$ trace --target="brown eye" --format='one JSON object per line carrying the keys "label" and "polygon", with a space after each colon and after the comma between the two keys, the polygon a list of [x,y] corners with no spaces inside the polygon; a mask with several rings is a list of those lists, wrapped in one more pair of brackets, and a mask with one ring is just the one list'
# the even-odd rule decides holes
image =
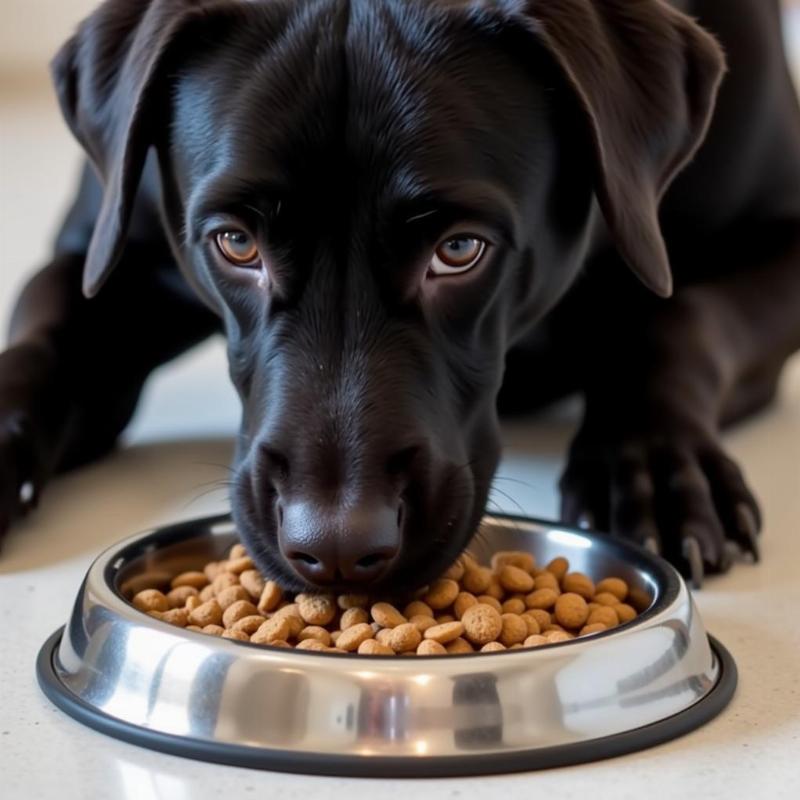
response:
{"label": "brown eye", "polygon": [[257,266],[260,262],[260,255],[255,240],[249,234],[242,230],[230,230],[217,234],[216,239],[217,246],[224,257],[231,263],[237,266]]}
{"label": "brown eye", "polygon": [[459,235],[450,238],[442,242],[436,249],[430,265],[431,271],[437,275],[451,275],[465,272],[473,268],[481,259],[486,249],[486,241],[473,236]]}

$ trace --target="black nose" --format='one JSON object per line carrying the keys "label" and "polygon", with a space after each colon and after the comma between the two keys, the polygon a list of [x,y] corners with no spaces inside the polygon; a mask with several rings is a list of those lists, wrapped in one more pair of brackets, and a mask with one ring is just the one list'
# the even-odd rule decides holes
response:
{"label": "black nose", "polygon": [[373,583],[384,575],[400,551],[402,540],[403,504],[393,508],[383,504],[371,506],[359,505],[343,512],[319,507],[307,502],[296,502],[283,507],[279,516],[279,542],[282,553],[293,569],[305,580],[318,585],[338,583]]}

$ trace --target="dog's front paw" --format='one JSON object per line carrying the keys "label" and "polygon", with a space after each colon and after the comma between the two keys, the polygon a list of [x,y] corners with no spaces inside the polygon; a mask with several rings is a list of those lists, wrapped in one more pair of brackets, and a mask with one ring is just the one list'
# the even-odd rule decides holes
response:
{"label": "dog's front paw", "polygon": [[724,572],[729,569],[737,549],[759,560],[758,536],[762,527],[759,508],[738,467],[722,450],[713,437],[695,432],[685,432],[668,436],[656,433],[629,435],[612,440],[584,427],[572,443],[567,466],[560,482],[563,520],[573,524],[596,527],[631,539],[665,556],[689,576],[696,587],[701,586],[705,572]]}
{"label": "dog's front paw", "polygon": [[31,431],[31,424],[23,412],[0,412],[0,540],[14,521],[24,516],[35,507],[38,498],[36,446]]}

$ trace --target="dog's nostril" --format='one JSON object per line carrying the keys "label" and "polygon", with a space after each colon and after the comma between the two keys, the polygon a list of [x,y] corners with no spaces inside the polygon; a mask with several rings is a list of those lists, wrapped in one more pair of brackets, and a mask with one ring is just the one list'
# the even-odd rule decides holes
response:
{"label": "dog's nostril", "polygon": [[321,562],[316,558],[309,554],[301,552],[295,552],[290,555],[291,560],[300,561],[310,566],[316,566]]}
{"label": "dog's nostril", "polygon": [[397,525],[398,529],[402,529],[405,515],[405,504],[402,500],[398,505],[397,518]]}
{"label": "dog's nostril", "polygon": [[356,563],[357,566],[363,569],[368,569],[377,565],[386,559],[384,555],[377,553],[361,557]]}
{"label": "dog's nostril", "polygon": [[408,472],[413,462],[420,450],[419,446],[411,446],[399,451],[388,458],[386,462],[386,471],[389,476],[397,476]]}
{"label": "dog's nostril", "polygon": [[281,502],[277,502],[276,508],[277,512],[278,526],[282,528],[284,517],[283,506]]}

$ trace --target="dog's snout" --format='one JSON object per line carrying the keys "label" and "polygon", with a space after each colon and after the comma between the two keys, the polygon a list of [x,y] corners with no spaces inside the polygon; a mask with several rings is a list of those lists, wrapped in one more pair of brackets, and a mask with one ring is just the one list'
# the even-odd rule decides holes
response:
{"label": "dog's snout", "polygon": [[312,506],[308,503],[294,503],[283,507],[279,527],[279,544],[285,559],[304,580],[317,585],[344,583],[363,584],[375,582],[385,574],[401,549],[403,516],[402,503],[396,508],[387,505],[359,506],[344,513]]}

